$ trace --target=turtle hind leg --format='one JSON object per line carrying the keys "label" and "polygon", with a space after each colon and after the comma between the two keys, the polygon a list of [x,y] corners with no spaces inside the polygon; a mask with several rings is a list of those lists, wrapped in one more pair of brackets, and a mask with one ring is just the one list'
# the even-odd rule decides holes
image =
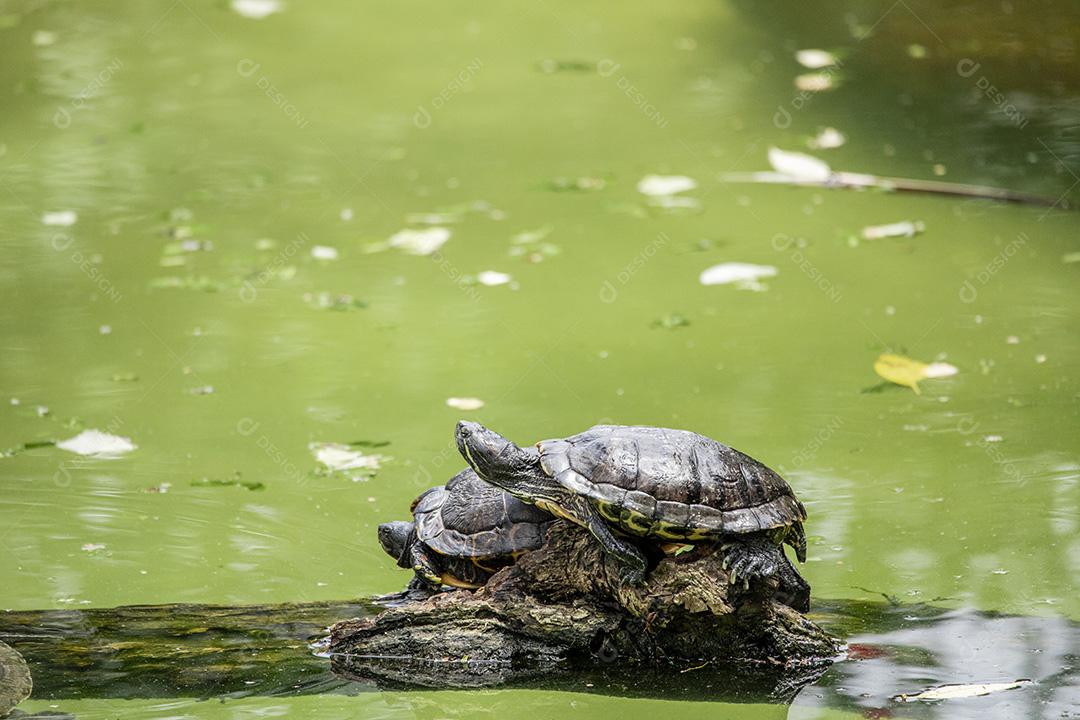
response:
{"label": "turtle hind leg", "polygon": [[811,587],[787,558],[783,557],[777,574],[779,582],[779,586],[774,596],[775,600],[790,607],[799,612],[805,613],[810,611],[810,597]]}
{"label": "turtle hind leg", "polygon": [[782,563],[786,561],[779,546],[763,536],[752,536],[729,541],[721,546],[725,553],[723,565],[728,571],[730,584],[734,584],[742,580],[745,586],[752,580],[768,577],[777,573]]}

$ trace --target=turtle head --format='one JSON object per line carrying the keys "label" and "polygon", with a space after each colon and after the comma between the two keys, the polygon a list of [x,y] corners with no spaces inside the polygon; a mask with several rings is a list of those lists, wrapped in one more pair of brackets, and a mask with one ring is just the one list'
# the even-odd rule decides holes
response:
{"label": "turtle head", "polygon": [[495,432],[475,422],[462,421],[457,424],[455,434],[458,450],[481,479],[528,503],[537,504],[558,499],[561,489],[540,467],[539,454],[535,448],[524,449]]}
{"label": "turtle head", "polygon": [[412,567],[409,551],[416,539],[415,526],[414,522],[394,521],[378,525],[378,535],[379,541],[384,551],[396,560],[399,567],[408,568]]}
{"label": "turtle head", "polygon": [[501,478],[514,470],[518,456],[524,453],[521,448],[502,436],[478,423],[466,421],[458,421],[455,432],[455,439],[460,453],[473,469],[483,480],[502,487]]}

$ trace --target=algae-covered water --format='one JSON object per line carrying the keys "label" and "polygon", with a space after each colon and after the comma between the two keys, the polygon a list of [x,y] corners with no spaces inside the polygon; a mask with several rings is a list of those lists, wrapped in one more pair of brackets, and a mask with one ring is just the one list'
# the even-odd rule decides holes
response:
{"label": "algae-covered water", "polygon": [[[0,450],[0,608],[24,610],[186,602],[239,604],[340,599],[396,591],[408,579],[376,543],[377,523],[406,516],[410,499],[464,467],[450,436],[458,418],[476,419],[523,443],[576,433],[600,421],[690,428],[737,447],[782,471],[809,509],[810,554],[803,571],[819,599],[881,599],[1034,617],[1050,624],[1080,620],[1079,215],[1063,208],[1080,183],[1076,9],[1068,4],[832,2],[816,8],[742,2],[504,4],[123,0],[117,2],[0,2]],[[448,717],[567,716],[858,717],[809,687],[792,705],[715,705],[544,690],[317,695],[300,698],[27,701],[26,712],[56,709],[83,717]],[[982,698],[866,709],[905,717],[1080,712],[1041,702],[1076,659],[1046,632],[1001,663],[978,648],[956,662],[925,661],[869,682],[884,696],[955,682],[1041,682]],[[769,170],[768,148],[813,154],[838,170],[1013,188],[1049,196],[1052,208],[940,196],[732,183],[726,173]],[[910,388],[883,383],[873,366],[883,352],[955,366],[958,373]],[[132,442],[113,457],[86,456],[53,446],[91,429]],[[751,282],[702,285],[700,273],[724,262],[771,267]],[[904,221],[923,229],[912,237],[863,239],[863,228]],[[832,66],[808,70],[794,56],[812,47],[830,51]],[[839,148],[811,147],[826,127],[847,139]],[[355,466],[332,472],[320,459]]]}

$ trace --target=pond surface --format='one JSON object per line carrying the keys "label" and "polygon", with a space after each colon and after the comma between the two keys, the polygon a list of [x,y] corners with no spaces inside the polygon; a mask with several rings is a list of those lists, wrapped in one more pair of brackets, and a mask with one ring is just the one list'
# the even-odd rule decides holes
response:
{"label": "pond surface", "polygon": [[[1046,628],[1080,619],[1079,215],[1062,209],[919,195],[727,183],[725,173],[768,170],[768,147],[813,154],[840,170],[1007,187],[1065,200],[1080,182],[1076,8],[845,1],[807,10],[737,2],[585,4],[551,0],[532,5],[293,3],[158,1],[0,3],[0,450],[0,606],[17,610],[189,602],[238,604],[335,600],[395,591],[408,580],[376,543],[376,524],[406,515],[410,499],[464,467],[450,436],[459,417],[479,420],[522,443],[576,433],[600,421],[686,427],[733,445],[783,472],[809,509],[810,554],[802,570],[822,600],[880,600],[1020,615]],[[300,715],[331,717],[679,716],[703,705],[543,690],[241,698],[222,704],[191,699],[28,700],[27,713],[57,709],[87,718]],[[1076,652],[1049,647],[1056,633],[1035,633],[1009,663],[917,662],[880,674],[872,693],[887,699],[882,709],[827,701],[843,693],[807,690],[791,706],[715,704],[714,717],[1003,716],[1064,712],[1033,692],[1069,675]],[[913,707],[886,698],[950,682],[1008,682],[1025,676],[1042,683],[1003,694]],[[882,351],[953,364],[960,372],[910,388],[882,384],[872,367]],[[115,458],[86,457],[47,445],[91,429],[130,439],[138,448]],[[840,56],[818,93],[796,89],[796,50],[825,47]],[[701,285],[701,271],[727,261],[774,267],[776,274],[743,284]],[[345,443],[381,464],[331,473],[315,460],[314,443]],[[697,187],[657,199],[637,190],[646,175],[692,177]],[[915,237],[862,240],[862,228],[905,221],[923,223]],[[811,149],[807,142],[828,126],[847,137],[841,148]],[[450,236],[435,254],[413,254],[387,241],[436,243]],[[482,399],[475,411],[447,406],[448,398]]]}

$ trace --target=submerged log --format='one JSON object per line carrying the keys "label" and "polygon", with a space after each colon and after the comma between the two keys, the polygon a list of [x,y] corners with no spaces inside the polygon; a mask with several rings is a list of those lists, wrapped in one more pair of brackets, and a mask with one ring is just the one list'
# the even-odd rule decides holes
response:
{"label": "submerged log", "polygon": [[516,565],[501,570],[482,588],[474,592],[455,591],[388,608],[377,616],[339,622],[330,629],[329,652],[338,674],[404,684],[442,687],[491,685],[567,668],[617,662],[648,667],[673,666],[684,669],[706,666],[764,673],[781,689],[819,675],[838,656],[843,643],[792,609],[771,599],[776,586],[767,584],[745,591],[729,585],[721,554],[705,548],[660,559],[641,587],[622,584],[618,567],[583,528],[561,521],[552,528],[545,546],[522,557]]}

